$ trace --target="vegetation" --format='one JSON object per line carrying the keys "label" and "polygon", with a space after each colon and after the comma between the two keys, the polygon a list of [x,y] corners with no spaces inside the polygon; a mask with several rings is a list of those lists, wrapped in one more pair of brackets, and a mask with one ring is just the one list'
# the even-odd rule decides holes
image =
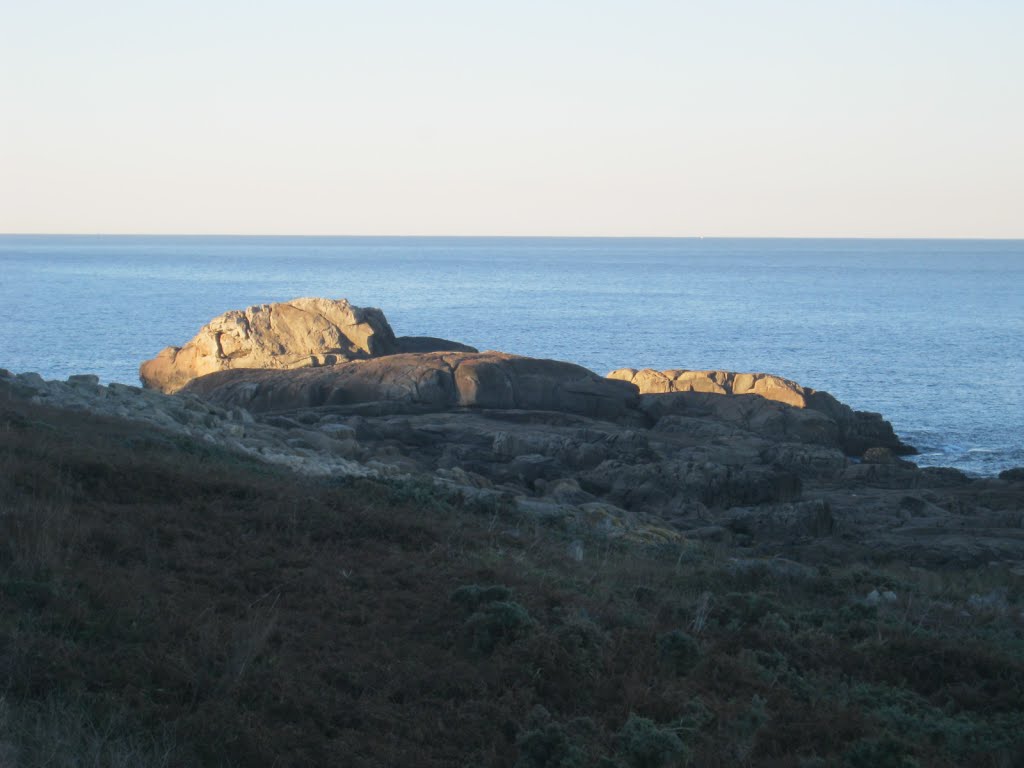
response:
{"label": "vegetation", "polygon": [[1002,570],[936,572],[838,561],[818,568],[780,568],[732,560],[737,553],[701,544],[661,549],[601,539],[583,539],[583,560],[566,555],[569,534],[504,509],[464,503],[421,483],[312,482],[231,454],[117,421],[11,402],[0,406],[0,764],[24,766],[504,766],[519,768],[710,766],[1012,766],[1024,764],[1024,638],[1019,577]]}

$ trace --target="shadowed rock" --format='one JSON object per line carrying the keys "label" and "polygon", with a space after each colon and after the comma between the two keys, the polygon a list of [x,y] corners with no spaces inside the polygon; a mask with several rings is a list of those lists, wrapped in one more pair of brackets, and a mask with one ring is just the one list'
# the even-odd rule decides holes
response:
{"label": "shadowed rock", "polygon": [[397,344],[396,353],[420,353],[449,351],[450,352],[477,352],[478,350],[472,346],[436,337],[418,336],[401,336],[396,338]]}
{"label": "shadowed rock", "polygon": [[241,406],[253,412],[383,402],[423,411],[467,407],[561,411],[609,419],[620,416],[638,400],[634,385],[605,379],[582,367],[559,361],[534,359],[495,352],[475,353],[437,352],[417,354],[401,354],[304,370],[238,370],[215,373],[192,381],[184,390],[227,408]]}

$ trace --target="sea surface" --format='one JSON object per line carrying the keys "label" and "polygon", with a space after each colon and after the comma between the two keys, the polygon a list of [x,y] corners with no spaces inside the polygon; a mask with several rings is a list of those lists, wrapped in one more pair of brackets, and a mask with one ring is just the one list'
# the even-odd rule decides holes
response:
{"label": "sea surface", "polygon": [[138,364],[168,345],[185,343],[211,318],[230,309],[306,296],[347,298],[357,305],[382,307],[398,335],[437,335],[488,349],[576,362],[602,374],[619,367],[714,369],[771,372],[831,393],[854,408],[881,412],[907,442],[919,447],[918,464],[952,466],[984,476],[1024,463],[1024,241],[917,240],[496,238],[69,236],[1,235],[0,240],[0,367],[56,378],[92,371],[108,382],[137,383]]}

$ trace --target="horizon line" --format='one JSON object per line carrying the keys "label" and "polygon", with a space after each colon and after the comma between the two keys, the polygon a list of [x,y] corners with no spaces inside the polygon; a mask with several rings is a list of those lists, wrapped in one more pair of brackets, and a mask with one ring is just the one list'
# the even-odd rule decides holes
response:
{"label": "horizon line", "polygon": [[204,233],[133,232],[0,232],[0,237],[139,237],[169,238],[173,237],[196,238],[208,237],[213,238],[331,238],[454,239],[525,239],[575,240],[582,239],[627,240],[890,240],[908,240],[1019,241],[1024,240],[1024,234],[1017,236],[996,236],[872,235],[556,235],[534,234],[355,234],[234,233],[230,232]]}

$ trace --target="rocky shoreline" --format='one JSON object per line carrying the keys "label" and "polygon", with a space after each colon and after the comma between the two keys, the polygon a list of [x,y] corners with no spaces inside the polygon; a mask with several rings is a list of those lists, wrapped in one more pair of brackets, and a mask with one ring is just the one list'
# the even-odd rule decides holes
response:
{"label": "rocky shoreline", "polygon": [[901,457],[912,453],[880,415],[855,411],[829,395],[772,375],[709,371],[619,369],[605,378],[573,364],[477,350],[446,340],[395,336],[381,311],[323,299],[305,299],[222,314],[183,347],[170,347],[140,368],[146,388],[100,383],[94,375],[71,376],[66,382],[46,382],[38,374],[0,371],[0,399],[22,399],[63,409],[84,409],[321,477],[425,478],[464,497],[513,505],[531,515],[582,530],[654,543],[715,540],[757,556],[798,555],[806,562],[827,562],[834,557],[872,557],[932,566],[998,565],[1017,570],[1024,559],[1024,471],[1011,470],[996,478],[972,478],[952,469],[919,468]]}

